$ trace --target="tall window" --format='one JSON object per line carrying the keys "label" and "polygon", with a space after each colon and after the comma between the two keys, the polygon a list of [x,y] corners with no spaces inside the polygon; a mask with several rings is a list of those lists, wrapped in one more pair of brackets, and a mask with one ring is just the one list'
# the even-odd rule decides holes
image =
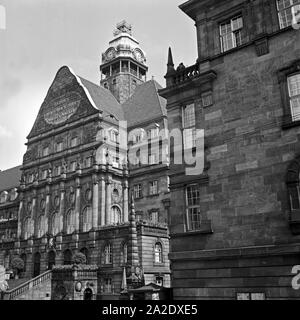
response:
{"label": "tall window", "polygon": [[157,242],[155,245],[154,250],[154,262],[156,263],[160,263],[164,262],[162,260],[162,247],[161,243]]}
{"label": "tall window", "polygon": [[196,131],[195,127],[196,123],[195,114],[195,109],[194,104],[186,105],[183,109],[183,123],[182,123],[184,131],[183,130],[184,140],[184,148],[187,149],[191,148],[196,146]]}
{"label": "tall window", "polygon": [[119,141],[119,134],[117,130],[112,129],[111,131],[110,129],[110,140],[113,142],[118,143]]}
{"label": "tall window", "polygon": [[128,261],[127,256],[128,250],[127,243],[124,243],[121,249],[121,264],[123,264],[127,263],[127,259]]}
{"label": "tall window", "polygon": [[56,176],[60,176],[61,174],[61,166],[59,165],[55,167],[55,174]]}
{"label": "tall window", "polygon": [[76,161],[72,161],[70,165],[70,170],[71,172],[76,171],[76,167],[77,163]]}
{"label": "tall window", "polygon": [[134,193],[134,197],[135,199],[143,197],[142,196],[142,185],[140,184],[136,184],[138,185],[134,185],[134,191],[133,189]]}
{"label": "tall window", "polygon": [[158,211],[151,211],[149,214],[149,218],[150,222],[154,223],[158,223],[159,220],[158,215]]}
{"label": "tall window", "polygon": [[112,264],[112,255],[111,244],[107,244],[104,248],[103,256],[104,260],[103,259],[104,264]]}
{"label": "tall window", "polygon": [[242,43],[242,36],[241,31],[243,27],[243,20],[241,16],[237,16],[225,22],[220,24],[220,33],[221,51],[224,52],[236,47],[240,46]]}
{"label": "tall window", "polygon": [[300,120],[300,73],[289,76],[287,79],[288,84],[288,88],[290,103],[291,112],[293,121],[298,120]]}
{"label": "tall window", "polygon": [[112,209],[112,218],[115,224],[116,223],[121,223],[122,221],[122,216],[120,208],[117,206],[113,206]]}
{"label": "tall window", "polygon": [[287,27],[293,24],[293,23],[297,23],[297,16],[299,20],[300,14],[300,0],[277,0],[277,8],[279,20],[280,28],[282,29]]}
{"label": "tall window", "polygon": [[58,213],[54,213],[52,216],[51,223],[51,231],[52,235],[56,235],[59,231],[59,215]]}
{"label": "tall window", "polygon": [[46,169],[42,171],[42,179],[45,180],[46,179],[48,174],[48,170]]}
{"label": "tall window", "polygon": [[149,153],[148,160],[148,164],[150,165],[157,164],[157,155],[154,153],[150,154]]}
{"label": "tall window", "polygon": [[78,145],[78,137],[73,137],[71,140],[71,147],[74,147]]}
{"label": "tall window", "polygon": [[156,180],[149,182],[149,193],[150,195],[154,195],[158,194],[158,181]]}
{"label": "tall window", "polygon": [[43,148],[43,150],[42,154],[44,157],[49,155],[49,147],[47,146]]}
{"label": "tall window", "polygon": [[60,140],[60,142],[57,142],[56,145],[56,152],[59,152],[63,150],[63,144]]}
{"label": "tall window", "polygon": [[188,229],[191,230],[195,230],[199,229],[201,221],[200,206],[200,193],[198,185],[191,185],[186,188],[186,197],[187,211]]}
{"label": "tall window", "polygon": [[295,185],[289,187],[289,188],[290,206],[292,211],[298,210],[300,209],[299,194],[299,188],[297,184],[293,184]]}
{"label": "tall window", "polygon": [[82,231],[85,232],[89,231],[92,227],[92,211],[91,207],[87,206],[83,211],[82,216]]}
{"label": "tall window", "polygon": [[104,291],[109,293],[112,292],[112,279],[110,278],[106,278],[105,281],[104,287]]}
{"label": "tall window", "polygon": [[76,225],[75,222],[75,213],[73,209],[72,209],[68,211],[66,218],[66,230],[68,234],[73,233],[75,230]]}
{"label": "tall window", "polygon": [[25,219],[24,222],[24,238],[25,240],[29,238],[32,235],[31,230],[31,220],[29,217]]}
{"label": "tall window", "polygon": [[157,137],[158,137],[159,133],[159,129],[157,126],[156,128],[152,128],[148,130],[147,131],[147,135],[149,139],[153,139]]}
{"label": "tall window", "polygon": [[37,235],[38,237],[42,237],[44,234],[44,227],[43,225],[44,219],[43,215],[40,215],[37,220]]}

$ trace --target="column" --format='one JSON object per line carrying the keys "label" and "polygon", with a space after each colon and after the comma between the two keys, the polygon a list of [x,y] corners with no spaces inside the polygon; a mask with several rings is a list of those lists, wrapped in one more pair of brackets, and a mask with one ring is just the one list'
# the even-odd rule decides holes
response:
{"label": "column", "polygon": [[111,220],[110,211],[111,213],[111,177],[109,176],[107,177],[106,186],[106,202],[105,219],[105,223],[106,225],[110,224]]}
{"label": "column", "polygon": [[93,178],[93,206],[92,210],[93,212],[92,227],[93,229],[97,229],[98,225],[98,196],[99,186],[98,182],[97,175],[94,175]]}
{"label": "column", "polygon": [[99,181],[100,183],[100,217],[100,225],[103,226],[105,225],[105,180],[104,176],[101,176]]}
{"label": "column", "polygon": [[18,224],[17,233],[17,237],[19,240],[22,234],[22,227],[21,223],[22,219],[23,205],[24,207],[23,193],[21,193],[20,196],[20,201],[18,213]]}
{"label": "column", "polygon": [[32,208],[31,217],[32,225],[31,234],[37,236],[38,232],[37,227],[37,212],[36,207],[37,209],[36,203],[37,199],[36,190],[33,190]]}
{"label": "column", "polygon": [[50,200],[50,190],[49,185],[46,189],[46,193],[45,210],[45,232],[47,232],[47,230],[50,234],[52,233],[50,229],[51,227],[51,223],[50,221],[51,217],[49,216]]}
{"label": "column", "polygon": [[75,230],[78,231],[79,231],[80,225],[79,226],[80,210],[80,200],[81,190],[80,179],[78,178],[76,178],[76,192],[75,209]]}
{"label": "column", "polygon": [[64,227],[64,218],[63,220],[65,209],[65,187],[64,182],[62,182],[60,188],[60,202],[59,219],[59,232],[63,231]]}
{"label": "column", "polygon": [[123,212],[124,222],[128,222],[128,182],[126,179],[123,184]]}

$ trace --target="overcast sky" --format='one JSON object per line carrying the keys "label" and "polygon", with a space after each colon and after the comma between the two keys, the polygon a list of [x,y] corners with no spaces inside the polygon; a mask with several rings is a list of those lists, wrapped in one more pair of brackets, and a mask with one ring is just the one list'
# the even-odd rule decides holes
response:
{"label": "overcast sky", "polygon": [[0,170],[4,170],[22,163],[22,158],[26,148],[24,144],[40,107],[58,69],[64,65],[70,66],[75,73],[93,82],[98,83],[100,78],[99,67],[102,52],[106,50],[116,24],[124,19],[133,25],[133,35],[140,43],[147,55],[147,63],[149,67],[148,80],[153,76],[164,87],[165,79],[167,54],[168,46],[172,47],[175,66],[182,62],[186,65],[194,64],[196,60],[196,32],[193,21],[177,7],[185,0],[31,0],[0,0],[0,4],[6,8],[6,30],[0,29]]}

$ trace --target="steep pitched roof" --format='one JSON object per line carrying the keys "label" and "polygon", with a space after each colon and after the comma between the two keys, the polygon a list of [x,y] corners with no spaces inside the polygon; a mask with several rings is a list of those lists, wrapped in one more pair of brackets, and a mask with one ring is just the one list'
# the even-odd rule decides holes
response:
{"label": "steep pitched roof", "polygon": [[20,171],[21,166],[17,166],[0,172],[0,191],[6,190],[10,189],[14,187],[18,187],[19,186],[19,182],[21,178],[21,169]]}
{"label": "steep pitched roof", "polygon": [[158,90],[162,88],[155,80],[150,80],[136,87],[135,91],[131,97],[121,105],[124,111],[124,115],[129,127],[163,116],[167,114],[166,109],[166,100],[158,95]]}
{"label": "steep pitched roof", "polygon": [[124,118],[124,114],[121,106],[119,103],[110,91],[79,76],[80,79],[85,88],[87,89],[92,99],[96,106],[99,110],[105,112],[103,113],[111,114],[115,116],[117,120],[123,120]]}

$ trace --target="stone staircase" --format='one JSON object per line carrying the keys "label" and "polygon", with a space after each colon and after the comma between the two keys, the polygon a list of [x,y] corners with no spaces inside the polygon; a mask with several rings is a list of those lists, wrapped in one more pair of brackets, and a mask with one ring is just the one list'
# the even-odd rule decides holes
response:
{"label": "stone staircase", "polygon": [[52,271],[50,270],[43,273],[38,276],[27,281],[22,283],[16,287],[5,292],[2,299],[5,300],[51,300],[51,285]]}

